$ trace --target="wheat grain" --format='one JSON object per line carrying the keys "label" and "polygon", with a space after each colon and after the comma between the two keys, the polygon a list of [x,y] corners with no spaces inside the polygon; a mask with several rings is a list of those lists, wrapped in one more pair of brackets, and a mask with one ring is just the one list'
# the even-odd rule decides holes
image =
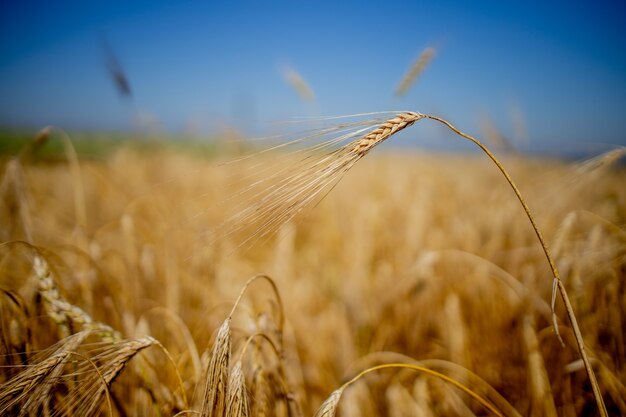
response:
{"label": "wheat grain", "polygon": [[201,417],[222,417],[225,415],[226,403],[226,396],[228,389],[228,381],[231,343],[230,316],[223,323],[218,330],[216,338],[211,352],[211,356],[207,370],[206,383],[201,412]]}

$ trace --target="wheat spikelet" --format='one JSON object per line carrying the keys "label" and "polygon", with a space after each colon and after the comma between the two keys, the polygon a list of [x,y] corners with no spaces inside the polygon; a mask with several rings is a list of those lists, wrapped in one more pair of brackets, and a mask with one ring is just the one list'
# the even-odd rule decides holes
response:
{"label": "wheat spikelet", "polygon": [[[58,406],[58,411],[70,414],[87,416],[96,414],[101,406],[101,398],[117,377],[127,366],[130,360],[141,351],[158,343],[153,337],[144,337],[136,339],[124,340],[112,343],[97,344],[95,349],[88,353],[90,358],[78,364],[71,373],[67,373],[64,378],[78,381],[76,388],[69,393],[65,401]],[[97,369],[93,369],[93,364],[97,364]]]}
{"label": "wheat spikelet", "polygon": [[237,361],[234,366],[230,374],[227,395],[226,416],[231,417],[248,417],[250,414],[248,396],[245,384],[245,379],[243,374],[241,361]]}
{"label": "wheat spikelet", "polygon": [[359,159],[366,155],[373,148],[387,139],[391,136],[405,128],[410,126],[418,120],[423,117],[421,114],[412,112],[405,112],[399,114],[395,117],[388,120],[380,124],[377,128],[343,148],[343,149],[348,151],[349,155],[357,157]]}
{"label": "wheat spikelet", "polygon": [[366,384],[358,384],[351,387],[351,389],[344,392],[342,396],[342,400],[339,407],[339,412],[342,417],[377,417],[377,408],[374,396]]}
{"label": "wheat spikelet", "polygon": [[69,303],[61,296],[47,262],[42,256],[36,255],[33,260],[33,269],[38,280],[38,291],[43,301],[45,311],[49,318],[58,325],[62,337],[66,337],[73,333],[73,328],[77,326],[85,330],[92,330],[100,332],[110,340],[121,340],[120,334],[107,325],[93,320],[90,315],[80,308]]}
{"label": "wheat spikelet", "polygon": [[314,417],[333,417],[336,415],[340,399],[342,394],[344,390],[344,387],[341,387],[333,392],[322,404],[316,412]]}
{"label": "wheat spikelet", "polygon": [[226,401],[226,395],[228,388],[228,376],[230,357],[231,338],[230,321],[230,317],[223,322],[218,331],[207,370],[206,383],[201,412],[201,417],[221,417],[225,416]]}
{"label": "wheat spikelet", "polygon": [[27,413],[36,412],[41,404],[47,399],[47,393],[52,385],[55,384],[62,373],[64,364],[66,363],[70,353],[80,345],[88,335],[89,331],[84,331],[68,337],[58,343],[58,348],[47,358],[39,362],[32,365],[28,365],[24,371],[20,373],[10,380],[0,386],[0,415],[10,411],[22,401],[24,402],[20,409],[20,415]]}
{"label": "wheat spikelet", "polygon": [[428,47],[423,51],[414,63],[410,68],[396,89],[395,94],[397,96],[402,96],[407,93],[407,92],[415,81],[417,77],[421,74],[433,58],[436,53],[436,49],[432,47]]}

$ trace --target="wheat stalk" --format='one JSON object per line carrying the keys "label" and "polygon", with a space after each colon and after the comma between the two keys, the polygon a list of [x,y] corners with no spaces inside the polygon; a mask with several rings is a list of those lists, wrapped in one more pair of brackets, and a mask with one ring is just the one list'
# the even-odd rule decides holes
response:
{"label": "wheat stalk", "polygon": [[388,363],[403,363],[423,367],[448,375],[454,375],[456,380],[468,386],[472,386],[474,391],[478,392],[505,415],[513,417],[521,417],[518,411],[492,386],[482,378],[467,368],[451,361],[436,359],[417,360],[413,358],[397,352],[382,351],[368,354],[360,358],[351,366],[346,374],[351,375],[357,374],[367,369]]}
{"label": "wheat stalk", "polygon": [[[579,326],[566,290],[550,252],[530,210],[521,193],[509,173],[490,150],[478,140],[458,129],[444,119],[430,115],[412,112],[401,112],[391,118],[371,127],[365,134],[318,159],[314,164],[304,167],[304,170],[284,179],[278,187],[272,189],[261,201],[249,208],[253,214],[244,211],[243,220],[249,220],[252,215],[265,220],[260,235],[268,234],[278,226],[285,223],[318,197],[320,193],[336,183],[355,164],[375,147],[382,143],[390,137],[421,119],[430,119],[441,123],[460,136],[474,143],[492,160],[511,187],[530,222],[547,260],[553,276],[552,315],[554,328],[559,341],[563,344],[558,328],[555,310],[556,294],[560,294],[565,306],[568,317],[575,335],[579,352],[590,380],[595,400],[602,416],[608,416],[594,372],[589,360]],[[340,139],[353,137],[347,134]]]}
{"label": "wheat stalk", "polygon": [[488,401],[478,394],[463,384],[445,375],[422,366],[402,363],[392,363],[374,366],[361,372],[332,393],[317,411],[315,417],[334,417],[342,394],[345,389],[367,375],[378,370],[394,368],[395,369],[407,369],[419,372],[436,377],[458,388],[481,404],[485,408],[495,415],[501,417],[504,415]]}

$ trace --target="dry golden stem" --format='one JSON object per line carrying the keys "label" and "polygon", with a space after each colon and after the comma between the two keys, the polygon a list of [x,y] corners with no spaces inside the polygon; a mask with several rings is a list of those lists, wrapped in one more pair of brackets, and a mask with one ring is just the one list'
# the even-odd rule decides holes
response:
{"label": "dry golden stem", "polygon": [[501,417],[504,415],[489,402],[473,391],[469,388],[455,380],[443,374],[421,366],[399,363],[393,363],[375,366],[367,369],[361,372],[332,393],[330,397],[324,402],[316,414],[315,417],[334,416],[341,396],[344,390],[349,386],[368,374],[379,370],[393,368],[398,369],[400,368],[409,369],[427,374],[439,378],[444,381],[451,384],[464,392],[477,401],[495,415]]}
{"label": "dry golden stem", "polygon": [[262,274],[258,274],[250,278],[244,285],[239,294],[229,315],[229,319],[232,317],[244,294],[252,283],[260,279],[264,279],[266,281],[270,284],[275,295],[279,310],[280,315],[277,323],[278,327],[279,345],[280,350],[282,355],[283,346],[282,345],[282,339],[284,323],[284,309],[281,297],[277,287],[273,279],[266,275]]}
{"label": "dry golden stem", "polygon": [[491,151],[479,141],[471,136],[464,133],[445,120],[435,116],[409,112],[404,112],[380,124],[372,131],[358,139],[342,147],[336,154],[340,160],[356,162],[376,146],[394,134],[423,118],[427,118],[440,122],[460,136],[476,144],[492,161],[500,171],[514,192],[528,218],[537,237],[548,262],[553,276],[552,316],[554,328],[559,341],[563,344],[558,329],[556,315],[554,309],[556,290],[558,290],[565,305],[566,311],[574,332],[578,348],[591,384],[595,400],[602,416],[606,417],[608,414],[595,375],[584,346],[584,341],[565,287],[559,276],[558,270],[532,214],[514,181],[503,166]]}
{"label": "dry golden stem", "polygon": [[[524,210],[530,222],[541,245],[550,267],[554,278],[554,287],[558,290],[565,305],[566,311],[574,332],[580,354],[585,366],[585,368],[590,380],[593,392],[599,411],[603,417],[608,417],[608,413],[602,397],[598,383],[586,352],[582,335],[565,287],[559,276],[558,271],[542,235],[539,230],[530,210],[517,187],[508,173],[497,159],[481,142],[459,130],[448,122],[438,117],[429,115],[423,115],[423,117],[438,121],[446,126],[459,135],[475,143],[495,164],[504,176],[516,195]],[[556,333],[562,343],[556,323],[556,318],[554,318],[554,325]],[[553,317],[557,317],[554,314],[554,293],[553,296]]]}

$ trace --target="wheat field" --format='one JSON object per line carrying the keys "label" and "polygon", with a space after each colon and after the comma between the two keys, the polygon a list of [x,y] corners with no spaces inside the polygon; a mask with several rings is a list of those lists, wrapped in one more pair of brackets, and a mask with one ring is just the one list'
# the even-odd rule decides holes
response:
{"label": "wheat field", "polygon": [[[313,183],[301,194],[302,181],[284,183],[271,172],[318,172],[319,165],[303,166],[297,152],[255,155],[236,164],[219,163],[234,158],[231,149],[205,154],[155,144],[139,149],[124,143],[95,159],[77,155],[67,137],[53,133],[47,140],[64,142],[64,151],[56,158],[47,157],[28,141],[21,152],[1,157],[0,256],[0,415],[224,416],[391,416],[563,416],[600,415],[564,304],[556,299],[558,337],[552,319],[553,274],[520,202],[496,167],[483,155],[384,150],[366,155],[371,148],[347,148],[359,154],[329,171],[329,182]],[[524,197],[560,271],[609,415],[626,415],[626,283],[626,175],[619,150],[582,163],[504,155],[501,160]],[[245,184],[261,185],[259,193]]]}

